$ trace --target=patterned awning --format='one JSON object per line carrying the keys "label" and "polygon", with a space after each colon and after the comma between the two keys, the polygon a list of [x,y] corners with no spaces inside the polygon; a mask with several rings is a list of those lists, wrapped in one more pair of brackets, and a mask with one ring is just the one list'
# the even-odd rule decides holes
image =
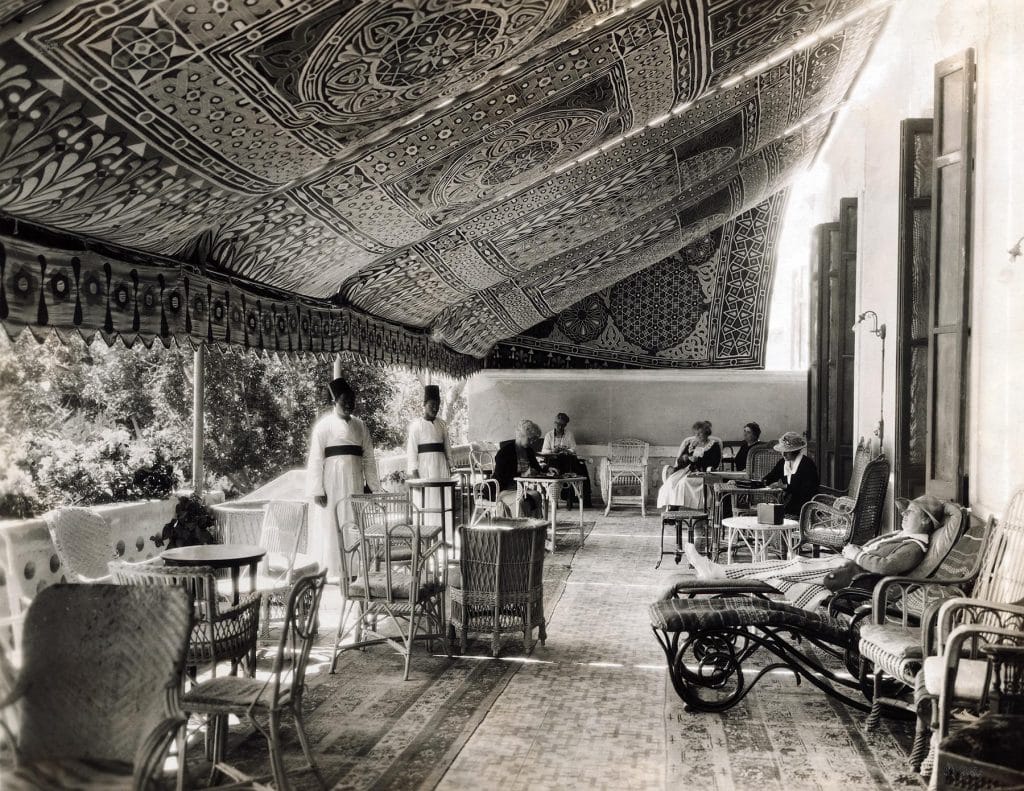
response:
{"label": "patterned awning", "polygon": [[[134,339],[185,337],[288,351],[356,350],[385,359],[469,370],[498,343],[553,320],[565,331],[568,313],[599,302],[607,312],[632,286],[653,294],[651,320],[668,315],[687,287],[687,321],[660,338],[635,330],[623,353],[645,364],[759,365],[763,355],[766,283],[770,283],[776,221],[753,221],[780,210],[779,192],[817,153],[888,12],[886,2],[859,0],[387,0],[104,0],[70,3],[0,2],[0,315],[7,326],[42,325]],[[715,272],[680,251],[720,243],[723,231],[737,222],[756,237],[715,257]],[[712,332],[712,304],[720,316],[745,315],[742,327]],[[620,329],[644,319],[618,317]]]}

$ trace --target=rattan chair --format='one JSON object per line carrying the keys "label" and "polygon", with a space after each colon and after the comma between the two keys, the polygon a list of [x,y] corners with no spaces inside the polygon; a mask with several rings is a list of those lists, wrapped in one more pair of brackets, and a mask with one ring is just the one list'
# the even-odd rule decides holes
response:
{"label": "rattan chair", "polygon": [[838,552],[847,544],[861,545],[878,534],[884,512],[884,505],[890,473],[890,464],[884,457],[880,456],[868,461],[863,470],[855,499],[843,496],[835,498],[831,504],[813,500],[805,504],[800,513],[800,545],[810,544],[816,558],[821,546]]}
{"label": "rattan chair", "polygon": [[[290,713],[294,717],[296,730],[305,758],[323,786],[305,731],[302,707],[305,688],[305,676],[310,653],[315,637],[317,613],[325,582],[326,570],[316,574],[302,577],[293,584],[286,605],[284,622],[271,673],[267,679],[229,677],[215,678],[200,683],[182,697],[181,706],[188,713],[208,715],[213,726],[213,749],[214,771],[221,771],[237,782],[248,783],[254,781],[223,762],[228,715],[246,718],[267,741],[273,778],[278,791],[291,788],[283,760],[280,728],[282,715]],[[183,786],[187,749],[184,726],[178,731],[179,787]]]}
{"label": "rattan chair", "polygon": [[[408,680],[413,641],[418,637],[441,638],[448,654],[447,636],[444,621],[444,598],[447,569],[443,554],[443,526],[414,526],[396,519],[392,525],[386,516],[376,521],[359,517],[355,523],[343,523],[343,503],[335,513],[340,554],[342,606],[330,670],[334,673],[341,651],[385,642],[405,657],[403,679]],[[377,630],[386,618],[398,629],[398,639]],[[428,632],[418,636],[417,628],[425,624]],[[353,642],[344,642],[350,634]],[[377,510],[365,507],[364,512]],[[359,498],[353,498],[354,507]]]}
{"label": "rattan chair", "polygon": [[161,566],[115,562],[109,565],[113,579],[118,585],[141,586],[169,586],[185,588],[192,596],[195,610],[195,621],[190,639],[186,664],[191,676],[195,678],[199,668],[210,665],[215,676],[217,663],[230,661],[232,675],[243,662],[250,676],[254,675],[261,604],[261,594],[253,593],[242,598],[237,605],[226,607],[218,595],[216,571],[209,567]]}
{"label": "rattan chair", "polygon": [[167,749],[184,718],[178,705],[182,670],[192,623],[192,610],[185,590],[122,587],[111,585],[56,585],[41,590],[28,611],[25,624],[23,664],[13,688],[0,704],[4,708],[17,703],[17,737],[9,735],[18,766],[1,783],[6,788],[148,788],[162,768]]}
{"label": "rattan chair", "polygon": [[919,717],[929,716],[932,732],[931,753],[933,757],[939,743],[948,733],[953,723],[951,712],[956,709],[984,710],[988,700],[989,660],[979,654],[985,644],[1024,645],[1024,583],[1024,488],[1013,494],[1005,515],[989,532],[983,557],[969,598],[955,598],[943,604],[936,618],[925,622],[920,643],[926,658],[916,680]]}
{"label": "rattan chair", "polygon": [[868,463],[872,460],[873,456],[869,442],[861,437],[854,453],[853,462],[850,479],[846,489],[833,488],[823,485],[819,486],[819,492],[812,500],[831,505],[839,497],[846,497],[856,500],[858,496],[863,475]]}
{"label": "rattan chair", "polygon": [[319,564],[307,555],[300,555],[298,551],[307,531],[307,503],[300,501],[271,501],[266,505],[258,545],[268,550],[260,564],[257,579],[257,587],[263,595],[261,624],[264,636],[269,634],[270,617],[272,610],[281,617],[292,587],[297,579],[319,572]]}
{"label": "rattan chair", "polygon": [[67,582],[96,582],[109,580],[107,565],[116,558],[109,524],[105,518],[93,509],[69,506],[56,509],[46,514],[44,519]]}
{"label": "rattan chair", "polygon": [[618,502],[622,504],[640,505],[642,516],[646,517],[646,499],[648,486],[647,473],[649,449],[649,443],[638,439],[622,439],[609,443],[603,471],[603,495],[606,504],[605,517],[613,506],[614,490],[616,486],[634,486],[639,488],[639,496],[618,495]]}
{"label": "rattan chair", "polygon": [[533,629],[538,628],[538,638],[543,646],[546,638],[543,598],[543,571],[547,522],[529,519],[501,519],[497,523],[460,528],[461,551],[458,573],[449,578],[450,622],[453,629],[460,634],[462,652],[466,653],[469,632],[490,634],[492,655],[498,656],[501,634],[513,632],[523,634],[523,651],[529,652]]}
{"label": "rattan chair", "polygon": [[492,477],[495,464],[494,454],[492,450],[483,448],[479,449],[474,448],[470,455],[472,471],[471,478],[471,495],[472,509],[470,519],[470,525],[475,525],[485,518],[491,520],[503,514],[499,512],[503,509],[497,498],[500,490],[499,482]]}

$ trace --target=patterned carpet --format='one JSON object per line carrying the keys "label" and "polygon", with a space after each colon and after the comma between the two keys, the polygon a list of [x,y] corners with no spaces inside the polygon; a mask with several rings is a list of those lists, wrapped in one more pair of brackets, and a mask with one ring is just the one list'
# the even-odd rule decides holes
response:
{"label": "patterned carpet", "polygon": [[[548,615],[548,641],[523,658],[520,644],[510,636],[498,660],[490,659],[488,642],[474,642],[467,657],[430,656],[423,646],[414,657],[410,681],[401,681],[401,658],[383,646],[344,654],[336,676],[328,675],[329,650],[320,651],[312,668],[307,706],[310,736],[328,787],[343,789],[442,788],[565,789],[714,789],[722,791],[810,789],[920,789],[922,782],[905,768],[910,732],[906,723],[885,723],[875,735],[862,732],[863,716],[782,674],[766,679],[739,706],[723,715],[686,713],[668,682],[663,657],[648,626],[646,607],[686,565],[656,569],[658,517],[642,518],[629,508],[587,524],[588,534],[583,549],[569,532],[545,565],[545,609]],[[268,771],[262,737],[235,726],[228,759],[250,772]],[[316,778],[304,766],[293,728],[285,731],[286,759],[296,789],[317,788]],[[324,612],[325,625],[336,619],[337,595],[332,591]],[[193,776],[204,778],[197,745],[189,754]]]}

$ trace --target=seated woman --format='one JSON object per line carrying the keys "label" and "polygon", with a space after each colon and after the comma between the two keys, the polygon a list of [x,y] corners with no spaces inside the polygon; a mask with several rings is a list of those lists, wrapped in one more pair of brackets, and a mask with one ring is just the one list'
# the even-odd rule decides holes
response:
{"label": "seated woman", "polygon": [[[515,513],[517,494],[516,476],[542,475],[536,454],[530,444],[541,435],[541,429],[531,420],[521,420],[517,426],[515,439],[502,442],[495,457],[494,477],[499,483],[498,501],[504,505],[508,516]],[[542,512],[541,493],[534,491],[529,493],[520,503],[520,516],[531,517],[540,517]]]}
{"label": "seated woman", "polygon": [[666,476],[668,469],[667,465],[663,470],[664,482],[658,492],[657,507],[662,508],[674,507],[697,508],[704,508],[704,483],[703,476],[699,474],[717,468],[721,462],[722,454],[722,444],[720,439],[711,435],[712,425],[708,420],[694,422],[692,427],[695,435],[685,438],[680,446],[676,463],[671,474]]}
{"label": "seated woman", "polygon": [[693,544],[687,544],[684,550],[699,580],[755,580],[768,583],[782,593],[786,601],[806,609],[816,609],[828,595],[849,585],[857,575],[864,572],[884,576],[906,573],[917,567],[927,553],[932,533],[941,528],[945,502],[927,493],[911,501],[897,497],[896,504],[901,514],[900,530],[874,538],[861,547],[851,544],[845,546],[841,554],[818,558],[794,557],[757,563],[740,563],[721,565],[705,558]]}
{"label": "seated woman", "polygon": [[745,471],[747,459],[750,450],[754,447],[760,444],[761,429],[758,423],[754,422],[749,422],[743,426],[743,442],[737,450],[734,459],[734,469],[737,471]]}
{"label": "seated woman", "polygon": [[784,510],[787,516],[798,518],[802,507],[819,492],[819,473],[813,460],[805,454],[807,443],[804,436],[794,431],[785,432],[773,448],[784,456],[763,479],[764,483],[775,488],[783,488],[785,492]]}

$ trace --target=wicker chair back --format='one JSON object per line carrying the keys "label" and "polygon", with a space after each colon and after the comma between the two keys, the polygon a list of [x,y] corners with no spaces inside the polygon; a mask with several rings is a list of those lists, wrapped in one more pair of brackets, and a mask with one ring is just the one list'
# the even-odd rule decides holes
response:
{"label": "wicker chair back", "polygon": [[1018,602],[1024,599],[1024,489],[1019,489],[1013,494],[1005,515],[990,532],[972,594],[973,598],[1005,603]]}
{"label": "wicker chair back", "polygon": [[862,438],[858,443],[854,455],[850,478],[846,494],[850,498],[857,499],[860,489],[862,479],[867,466],[872,459],[870,445]]}
{"label": "wicker chair back", "polygon": [[256,650],[261,594],[254,593],[242,598],[239,604],[222,608],[218,597],[216,573],[212,567],[163,566],[115,562],[108,565],[114,581],[120,585],[140,587],[181,587],[186,589],[193,604],[195,622],[190,640],[186,663],[191,669],[207,664],[230,660],[234,664],[246,660],[250,660],[250,674],[255,670],[253,662]]}
{"label": "wicker chair back", "polygon": [[[66,758],[122,762],[135,765],[137,774],[142,763],[158,763],[160,755],[151,755],[153,735],[184,719],[178,708],[178,696],[192,619],[191,605],[184,590],[167,588],[134,588],[111,585],[54,585],[42,590],[33,601],[25,619],[23,664],[18,684],[22,690],[17,752],[20,761],[53,761]],[[171,728],[160,743],[165,748],[175,733]]]}
{"label": "wicker chair back", "polygon": [[860,545],[877,536],[880,530],[891,467],[889,461],[882,455],[869,461],[865,466],[859,482],[853,516],[853,526],[848,542]]}
{"label": "wicker chair back", "polygon": [[297,555],[307,542],[307,515],[308,503],[301,501],[270,501],[265,508],[258,545],[268,550],[261,563],[265,573],[289,577]]}
{"label": "wicker chair back", "polygon": [[647,464],[649,451],[649,443],[639,439],[626,438],[610,442],[608,446],[607,457],[609,463],[621,467],[635,466],[642,467]]}
{"label": "wicker chair back", "polygon": [[62,507],[46,514],[44,518],[52,541],[68,582],[87,582],[106,578],[108,564],[116,558],[109,525],[104,517],[93,509],[81,507]]}
{"label": "wicker chair back", "polygon": [[273,667],[270,707],[273,711],[282,707],[284,701],[291,699],[301,700],[304,689],[305,677],[310,653],[317,634],[318,610],[326,578],[326,569],[316,574],[302,577],[292,587],[287,604],[284,623]]}
{"label": "wicker chair back", "polygon": [[752,480],[763,479],[774,468],[778,461],[782,459],[782,454],[775,450],[769,445],[753,447],[749,452],[747,463],[747,469]]}

